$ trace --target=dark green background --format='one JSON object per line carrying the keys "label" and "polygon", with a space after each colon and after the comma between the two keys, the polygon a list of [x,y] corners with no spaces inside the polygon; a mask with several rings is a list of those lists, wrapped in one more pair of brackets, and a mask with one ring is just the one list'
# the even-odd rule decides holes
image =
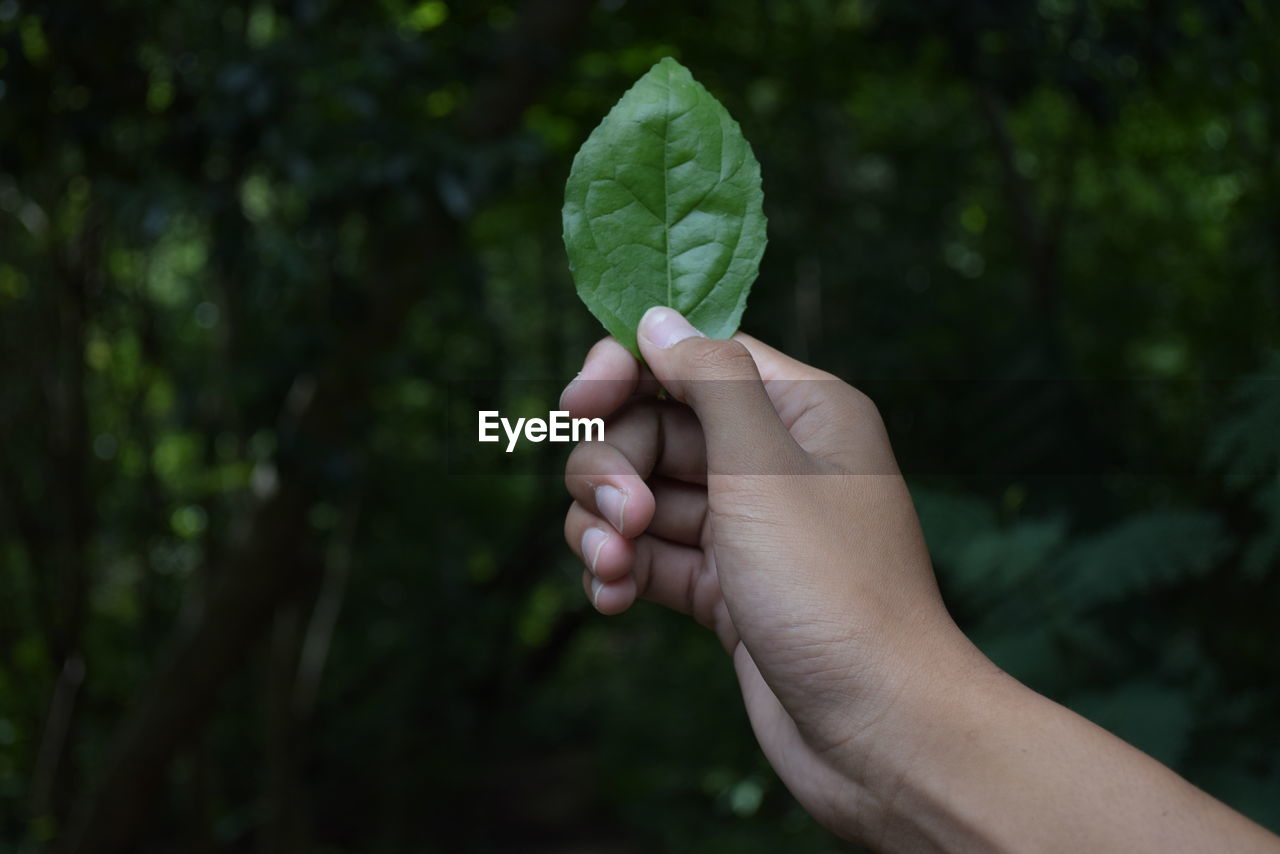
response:
{"label": "dark green background", "polygon": [[924,460],[913,483],[945,592],[964,628],[1014,675],[1113,729],[1259,821],[1280,828],[1280,570],[1280,359],[1280,14],[1266,2],[740,0],[461,2],[0,1],[0,851],[36,851],[52,840],[74,851],[841,851],[791,800],[755,750],[727,663],[710,634],[648,606],[608,621],[588,610],[560,530],[566,499],[554,477],[449,476],[444,454],[450,381],[492,381],[494,409],[544,406],[507,396],[502,380],[571,378],[599,329],[573,293],[560,240],[560,203],[572,153],[626,87],[660,56],[675,55],[730,108],[762,162],[771,240],[743,327],[791,353],[873,390],[907,460]]}

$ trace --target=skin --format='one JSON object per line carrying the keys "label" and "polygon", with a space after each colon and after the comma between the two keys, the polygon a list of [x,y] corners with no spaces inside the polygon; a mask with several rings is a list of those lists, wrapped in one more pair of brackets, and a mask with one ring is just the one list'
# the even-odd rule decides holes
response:
{"label": "skin", "polygon": [[605,440],[577,445],[567,462],[566,486],[574,499],[565,520],[566,541],[584,563],[583,590],[603,615],[621,614],[640,597],[688,615],[713,631],[732,659],[755,734],[770,763],[800,803],[833,833],[884,851],[1280,851],[1280,840],[1132,747],[1004,674],[966,639],[941,601],[915,511],[876,407],[859,391],[748,336],[708,340],[670,309],[654,308],[641,321],[638,340],[647,369],[610,337],[596,344],[560,402],[573,416],[606,418]]}

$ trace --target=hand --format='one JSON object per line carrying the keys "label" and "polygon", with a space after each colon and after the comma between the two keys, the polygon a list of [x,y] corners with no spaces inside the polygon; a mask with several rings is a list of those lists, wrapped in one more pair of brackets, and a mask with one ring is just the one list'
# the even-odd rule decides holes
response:
{"label": "hand", "polygon": [[[597,343],[561,401],[575,416],[608,418],[604,441],[580,444],[569,457],[565,481],[574,499],[565,523],[566,539],[587,566],[583,586],[600,612],[620,614],[639,596],[691,615],[714,632],[731,653],[755,733],[771,763],[800,803],[833,832],[886,851],[1280,851],[1280,840],[1112,735],[1009,678],[972,646],[951,620],[939,596],[914,510],[874,405],[851,387],[743,335],[727,341],[705,339],[670,309],[654,308],[641,321],[639,340],[647,370],[612,338]],[[674,400],[654,397],[661,383]]]}
{"label": "hand", "polygon": [[[874,820],[874,797],[848,768],[856,745],[872,746],[872,734],[906,693],[943,692],[945,682],[987,664],[955,627],[940,599],[912,503],[876,409],[865,396],[830,375],[802,364],[743,334],[730,341],[705,339],[675,311],[653,308],[641,323],[638,340],[651,374],[611,337],[596,344],[561,400],[575,417],[607,417],[604,441],[579,444],[569,458],[565,483],[574,499],[564,524],[568,543],[585,563],[584,587],[600,612],[620,614],[639,596],[692,616],[714,631],[733,658],[750,718],[762,748],[789,788],[811,813],[841,835],[865,839]],[[674,400],[655,398],[659,381]]]}

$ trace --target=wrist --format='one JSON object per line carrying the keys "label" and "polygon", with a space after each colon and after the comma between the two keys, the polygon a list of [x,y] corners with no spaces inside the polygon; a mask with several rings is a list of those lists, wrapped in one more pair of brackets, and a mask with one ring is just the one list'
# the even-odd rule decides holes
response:
{"label": "wrist", "polygon": [[[871,714],[852,718],[846,739],[831,749],[829,759],[858,795],[847,800],[837,832],[887,851],[923,851],[939,849],[944,838],[951,849],[964,828],[956,826],[954,785],[966,779],[967,745],[992,732],[1000,732],[1030,691],[990,662],[949,620],[945,629],[915,641],[911,656],[895,663],[893,673],[878,692],[882,700]],[[989,843],[974,836],[972,844]]]}

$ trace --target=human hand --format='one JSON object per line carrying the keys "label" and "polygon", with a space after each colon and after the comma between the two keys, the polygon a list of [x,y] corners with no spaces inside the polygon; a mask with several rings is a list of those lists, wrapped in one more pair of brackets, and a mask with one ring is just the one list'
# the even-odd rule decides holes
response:
{"label": "human hand", "polygon": [[[732,340],[705,339],[675,311],[658,308],[645,315],[638,338],[647,370],[611,337],[598,342],[560,402],[575,417],[606,417],[605,441],[580,444],[569,457],[565,481],[574,501],[564,523],[567,542],[585,563],[584,588],[600,612],[618,615],[641,597],[692,616],[713,631],[732,655],[753,728],[768,758],[790,789],[812,814],[841,835],[866,839],[875,820],[875,796],[852,769],[871,766],[866,754],[883,748],[877,734],[906,695],[946,692],[946,683],[985,663],[954,625],[940,599],[914,509],[877,411],[864,394],[743,334]],[[673,400],[655,397],[659,382]]]}
{"label": "human hand", "polygon": [[[712,629],[731,654],[754,730],[767,757],[799,802],[830,830],[883,851],[1203,851],[1280,852],[1280,840],[1104,730],[1014,681],[983,656],[959,631],[941,602],[911,500],[874,406],[856,390],[747,336],[709,341],[670,309],[658,308],[643,318],[638,343],[649,368],[643,368],[612,338],[598,342],[560,402],[577,417],[607,417],[604,440],[577,446],[567,464],[566,483],[574,501],[564,523],[568,543],[587,565],[583,586],[601,613],[620,614],[639,596],[688,614]],[[661,384],[674,400],[654,397]]]}

